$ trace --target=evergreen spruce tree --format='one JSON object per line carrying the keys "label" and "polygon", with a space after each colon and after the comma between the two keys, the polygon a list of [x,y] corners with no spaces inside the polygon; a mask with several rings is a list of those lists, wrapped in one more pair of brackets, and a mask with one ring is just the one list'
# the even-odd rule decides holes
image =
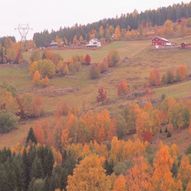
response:
{"label": "evergreen spruce tree", "polygon": [[24,149],[24,151],[22,155],[22,162],[23,168],[22,177],[23,187],[23,191],[27,191],[28,190],[28,186],[30,182],[30,163],[28,155],[26,149]]}
{"label": "evergreen spruce tree", "polygon": [[34,133],[33,128],[30,128],[29,133],[28,131],[28,135],[26,141],[26,145],[29,145],[27,144],[32,143],[37,144],[37,140]]}
{"label": "evergreen spruce tree", "polygon": [[31,178],[35,178],[35,179],[39,178],[43,178],[44,176],[44,174],[42,165],[42,161],[36,156],[32,164],[31,173]]}

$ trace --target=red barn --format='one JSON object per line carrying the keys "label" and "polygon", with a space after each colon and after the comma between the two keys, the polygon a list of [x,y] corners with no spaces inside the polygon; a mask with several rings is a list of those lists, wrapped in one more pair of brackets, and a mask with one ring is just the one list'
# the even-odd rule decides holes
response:
{"label": "red barn", "polygon": [[172,43],[168,40],[162,37],[156,36],[158,37],[153,38],[152,41],[152,45],[156,47],[157,48],[161,47],[161,46],[165,47],[166,46],[172,46]]}

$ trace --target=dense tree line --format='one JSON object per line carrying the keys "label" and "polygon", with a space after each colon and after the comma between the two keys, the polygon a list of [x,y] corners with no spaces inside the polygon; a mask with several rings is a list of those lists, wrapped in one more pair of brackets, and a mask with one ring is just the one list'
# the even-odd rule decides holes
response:
{"label": "dense tree line", "polygon": [[6,44],[7,39],[9,39],[13,42],[16,42],[16,40],[14,36],[9,36],[5,37],[0,37],[0,44]]}
{"label": "dense tree line", "polygon": [[13,64],[19,64],[28,62],[24,59],[23,58],[23,51],[26,51],[30,49],[35,48],[35,45],[32,40],[31,40],[24,42],[23,42],[18,41],[17,43],[15,37],[11,36],[7,36],[5,37],[1,37],[0,40],[0,64],[8,64],[6,63]]}
{"label": "dense tree line", "polygon": [[111,40],[114,33],[117,36],[125,30],[126,31],[136,30],[138,29],[141,33],[142,27],[151,26],[160,26],[164,24],[168,20],[175,22],[180,19],[187,18],[191,17],[191,3],[186,4],[183,3],[179,4],[175,4],[171,6],[159,8],[155,10],[149,10],[139,13],[135,10],[133,13],[123,14],[119,17],[107,19],[104,19],[94,23],[86,25],[80,25],[76,24],[75,26],[71,27],[59,28],[61,30],[48,32],[47,30],[39,33],[35,33],[33,39],[38,47],[45,47],[49,45],[52,40],[60,41],[61,40],[66,44],[75,43],[77,39],[82,42],[84,40],[88,40],[93,37],[102,38],[107,40]]}
{"label": "dense tree line", "polygon": [[[173,98],[162,98],[159,104],[152,104],[151,102],[147,102],[144,106],[134,103],[129,105],[117,112],[110,113],[108,110],[104,110],[97,112],[87,112],[81,113],[71,108],[66,104],[59,104],[55,114],[55,118],[50,122],[47,120],[42,120],[34,125],[34,133],[39,143],[50,145],[58,149],[66,144],[81,143],[90,143],[91,141],[95,141],[99,143],[106,142],[110,142],[113,137],[116,136],[122,139],[125,139],[127,135],[135,134],[142,140],[150,142],[160,133],[165,136],[168,137],[172,136],[174,131],[181,129],[187,129],[190,125],[190,101],[180,101]],[[106,95],[104,89],[100,88],[99,97],[96,98],[105,100]],[[123,93],[126,93],[126,86]],[[119,96],[125,95],[123,94]]]}
{"label": "dense tree line", "polygon": [[52,147],[35,145],[36,139],[31,130],[26,142],[27,146],[16,146],[11,149],[4,149],[0,151],[0,191],[10,191],[14,190],[21,191],[55,191],[55,189],[71,191],[87,191],[91,190],[104,191],[128,191],[132,190],[137,191],[143,190],[152,191],[190,191],[191,185],[191,166],[190,161],[191,151],[191,147],[187,148],[185,153],[180,153],[178,148],[175,144],[168,146],[161,143],[157,148],[153,148],[147,142],[143,142],[136,138],[128,141],[120,140],[114,136],[109,143],[102,143],[92,142],[88,144],[70,144],[61,148],[61,153]]}

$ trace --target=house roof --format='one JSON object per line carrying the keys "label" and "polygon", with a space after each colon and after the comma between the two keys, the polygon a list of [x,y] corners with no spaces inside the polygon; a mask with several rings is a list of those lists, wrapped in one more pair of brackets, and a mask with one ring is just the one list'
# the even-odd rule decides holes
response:
{"label": "house roof", "polygon": [[58,45],[58,43],[54,41],[53,41],[49,44],[52,45]]}
{"label": "house roof", "polygon": [[169,42],[169,40],[165,38],[158,36],[157,36],[153,38],[153,40],[156,39],[156,38],[166,42]]}

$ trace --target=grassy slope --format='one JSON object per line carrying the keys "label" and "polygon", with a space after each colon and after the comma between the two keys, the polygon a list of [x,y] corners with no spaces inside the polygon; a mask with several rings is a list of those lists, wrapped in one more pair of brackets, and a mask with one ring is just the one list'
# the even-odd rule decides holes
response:
{"label": "grassy slope", "polygon": [[[128,61],[117,67],[109,70],[107,74],[102,75],[101,79],[95,80],[89,80],[88,67],[82,67],[81,71],[73,76],[69,76],[64,78],[57,78],[51,79],[51,86],[55,88],[66,88],[71,87],[78,88],[79,91],[61,96],[49,97],[51,96],[44,96],[45,104],[45,109],[51,112],[53,112],[57,104],[62,101],[69,103],[74,106],[90,108],[99,108],[95,101],[98,87],[103,86],[108,90],[108,97],[112,100],[111,104],[106,107],[116,109],[122,104],[124,104],[129,101],[123,99],[119,99],[116,94],[116,85],[119,80],[123,79],[127,79],[131,87],[136,86],[142,86],[147,82],[147,78],[151,67],[159,67],[162,72],[171,67],[184,63],[188,65],[190,72],[191,68],[191,58],[190,60],[191,50],[152,50],[150,47],[150,41],[146,40],[144,41],[116,42],[97,50],[71,50],[55,51],[63,56],[63,58],[67,59],[76,54],[81,55],[90,54],[94,62],[98,62],[102,60],[110,50],[118,50],[121,57],[129,57]],[[36,90],[32,87],[32,83],[26,67],[10,66],[0,66],[0,82],[8,82],[16,86],[19,91],[24,92],[30,92],[36,95]],[[21,124],[19,129],[6,135],[0,136],[0,147],[13,145],[24,138],[28,129],[36,121],[30,121],[29,123]],[[167,87],[157,88],[155,91],[157,96],[164,94],[177,97],[188,97],[190,93],[190,86],[191,82],[189,81]],[[175,41],[185,41],[182,39],[176,39]],[[188,38],[187,41],[191,41],[191,38]]]}
{"label": "grassy slope", "polygon": [[87,49],[83,49],[65,50],[56,50],[55,52],[59,53],[64,58],[69,58],[74,55],[82,55],[82,56],[87,54],[91,55],[93,62],[98,62],[102,60],[108,53],[109,51],[114,50],[118,50],[120,53],[121,57],[128,56],[132,57],[134,55],[138,53],[143,49],[150,44],[150,41],[146,41],[142,40],[144,41],[130,41],[114,42],[101,48],[96,50]]}

